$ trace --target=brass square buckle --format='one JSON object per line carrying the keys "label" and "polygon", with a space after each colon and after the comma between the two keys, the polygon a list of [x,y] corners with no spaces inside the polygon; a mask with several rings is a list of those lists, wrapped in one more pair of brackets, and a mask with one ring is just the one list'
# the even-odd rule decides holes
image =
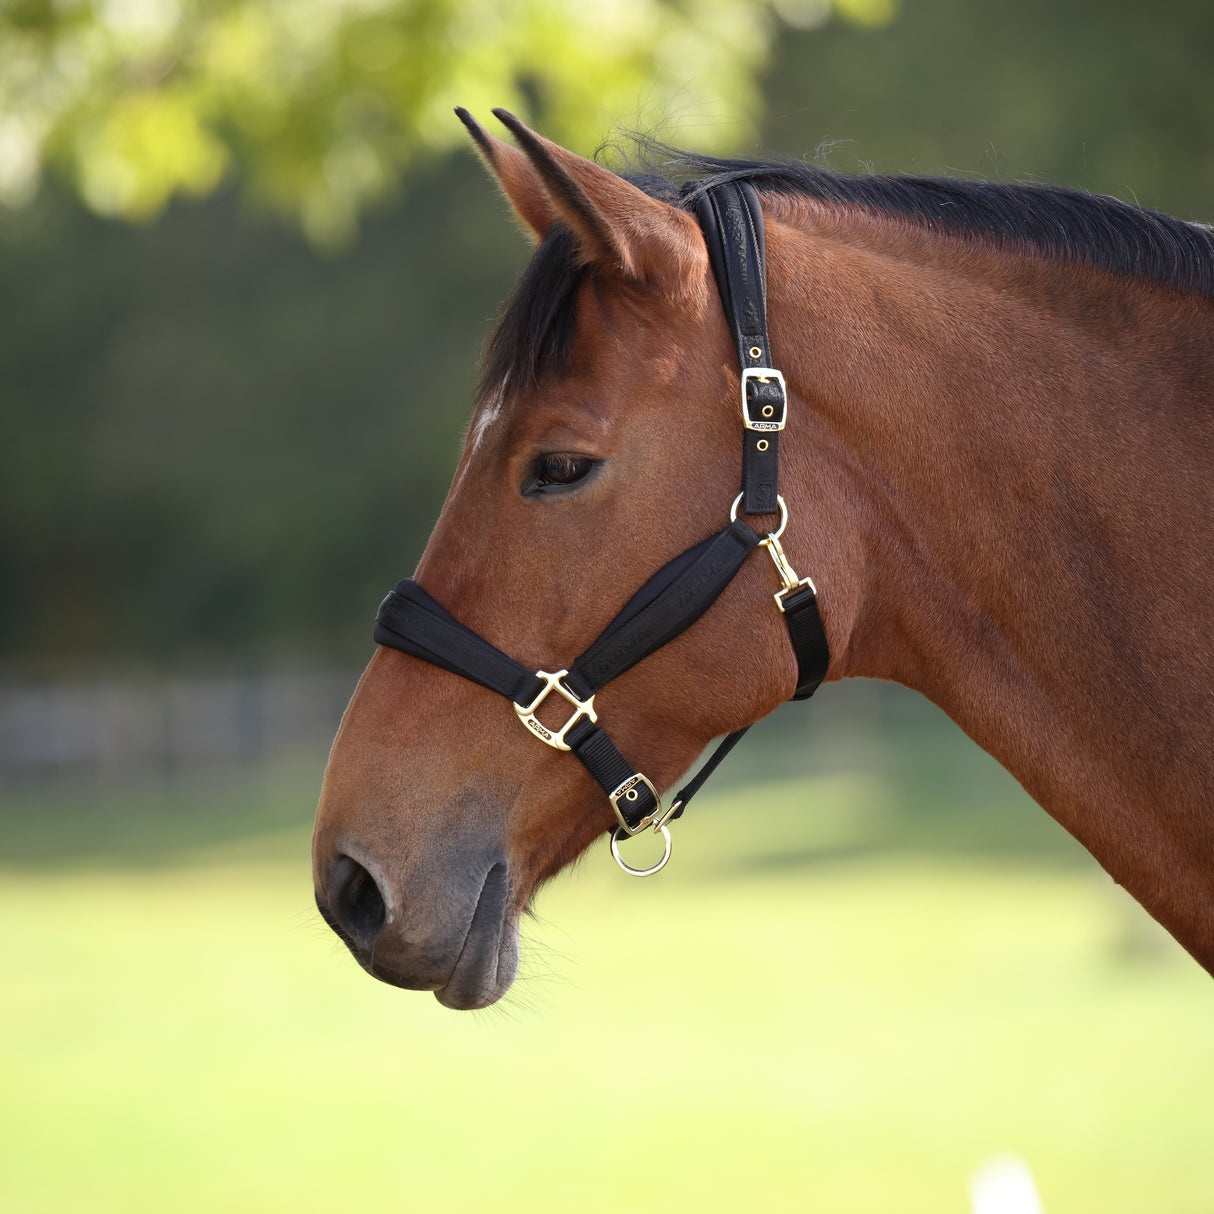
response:
{"label": "brass square buckle", "polygon": [[[567,668],[553,673],[537,671],[536,676],[544,682],[544,686],[532,702],[526,706],[515,704],[515,711],[523,725],[542,741],[558,750],[568,751],[572,748],[564,741],[569,729],[583,717],[597,724],[597,715],[593,707],[594,699],[593,695],[586,701],[579,700],[561,681],[568,673]],[[538,720],[535,713],[549,694],[554,691],[574,707],[575,711],[559,730],[552,731]]]}
{"label": "brass square buckle", "polygon": [[[651,826],[657,831],[666,823],[670,816],[669,812],[664,812],[659,794],[650,780],[642,774],[636,773],[627,778],[608,796],[622,830],[629,836],[637,834]],[[655,806],[655,811],[634,826],[629,824],[625,818],[621,808],[621,802],[635,803],[641,796],[640,789],[643,785],[651,793]]]}
{"label": "brass square buckle", "polygon": [[[750,430],[765,432],[776,432],[784,429],[787,410],[787,393],[784,377],[780,371],[767,367],[750,367],[743,369],[741,382],[742,416],[744,427]],[[752,420],[749,409],[748,383],[753,380],[765,384],[774,382],[779,385],[781,399],[778,418],[776,414],[776,407],[770,404],[764,406],[762,412],[764,416],[759,420]]]}

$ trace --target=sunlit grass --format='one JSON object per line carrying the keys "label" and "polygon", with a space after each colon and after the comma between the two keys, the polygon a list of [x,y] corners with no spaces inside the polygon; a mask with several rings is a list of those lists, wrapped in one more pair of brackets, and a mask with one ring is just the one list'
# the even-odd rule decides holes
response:
{"label": "sunlit grass", "polygon": [[[31,857],[0,875],[0,973],[4,973],[0,1209],[37,1212],[391,1209],[541,1211],[784,1211],[965,1213],[967,1177],[987,1158],[1012,1152],[1033,1169],[1048,1214],[1207,1214],[1214,1204],[1209,1092],[1214,1089],[1214,987],[1194,964],[1159,939],[1063,837],[996,774],[977,803],[994,840],[1015,820],[1019,845],[958,853],[940,843],[961,835],[924,803],[916,832],[907,826],[921,792],[907,763],[868,772],[750,783],[704,799],[677,829],[675,862],[658,880],[637,883],[613,870],[604,848],[541,895],[518,986],[505,1005],[471,1016],[371,981],[352,963],[310,907],[306,827],[281,827],[290,811],[268,807],[245,839],[203,829],[181,846],[125,865],[94,844],[59,865]],[[222,817],[272,794],[261,783],[211,794]],[[303,796],[308,780],[278,795]]]}
{"label": "sunlit grass", "polygon": [[470,1016],[444,1010],[429,996],[379,986],[354,965],[312,909],[306,831],[320,763],[90,793],[27,790],[0,812],[0,971],[3,975],[0,1209],[39,1212],[388,1209],[706,1212],[743,1209],[966,1214],[966,1180],[988,1158],[1015,1154],[1033,1170],[1048,1214],[1207,1214],[1214,1206],[1208,1093],[1214,1086],[1214,987],[1000,771],[922,705],[833,689],[830,714],[772,722],[737,757],[675,830],[675,861],[656,881],[623,878],[600,849],[540,896],[515,990],[502,1006]]}

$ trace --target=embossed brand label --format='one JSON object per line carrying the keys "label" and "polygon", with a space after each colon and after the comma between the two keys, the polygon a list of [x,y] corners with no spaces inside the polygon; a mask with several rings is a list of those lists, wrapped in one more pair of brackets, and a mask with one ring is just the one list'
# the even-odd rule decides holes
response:
{"label": "embossed brand label", "polygon": [[550,741],[554,738],[554,734],[547,729],[533,717],[524,719],[524,724],[544,741]]}

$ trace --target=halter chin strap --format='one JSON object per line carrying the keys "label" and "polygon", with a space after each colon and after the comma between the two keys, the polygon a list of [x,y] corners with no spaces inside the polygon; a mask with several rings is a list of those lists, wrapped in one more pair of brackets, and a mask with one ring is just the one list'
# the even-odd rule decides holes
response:
{"label": "halter chin strap", "polygon": [[[826,674],[830,655],[811,579],[798,579],[779,542],[787,522],[787,508],[778,491],[778,440],[787,416],[787,393],[782,375],[771,366],[766,321],[764,220],[756,193],[747,182],[723,183],[695,196],[694,207],[704,233],[724,309],[737,345],[742,374],[743,484],[727,527],[671,560],[645,583],[587,650],[565,670],[532,672],[460,623],[411,579],[405,579],[380,603],[374,637],[377,643],[415,656],[479,684],[511,700],[522,724],[545,744],[574,753],[607,795],[619,823],[612,833],[612,852],[624,870],[645,876],[662,868],[671,854],[668,823],[681,815],[692,797],[747,730],[730,733],[666,810],[652,781],[632,768],[599,724],[593,698],[599,689],[687,630],[715,602],[756,547],[766,547],[782,583],[773,598],[785,621],[799,668],[794,700],[811,697]],[[618,839],[651,827],[665,837],[665,852],[660,863],[647,870],[631,869],[618,854]],[[743,515],[780,515],[779,527],[762,538],[737,518],[739,504]],[[545,724],[537,714],[552,695],[568,704],[569,714],[560,726]]]}

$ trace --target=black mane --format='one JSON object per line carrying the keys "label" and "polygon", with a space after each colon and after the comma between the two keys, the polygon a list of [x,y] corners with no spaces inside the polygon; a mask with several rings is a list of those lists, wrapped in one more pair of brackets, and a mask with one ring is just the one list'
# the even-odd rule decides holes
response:
{"label": "black mane", "polygon": [[[761,192],[801,195],[828,203],[904,218],[927,229],[987,242],[1049,260],[1078,263],[1214,298],[1214,230],[1110,198],[1062,187],[909,176],[846,176],[798,161],[766,162],[714,158],[675,152],[672,164],[695,180],[689,189],[691,196],[723,181],[746,180]],[[646,177],[647,191],[670,202],[671,186],[658,193],[660,179]]]}
{"label": "black mane", "polygon": [[[797,161],[754,161],[711,157],[659,148],[667,168],[686,181],[682,186],[665,174],[643,173],[628,178],[649,195],[685,209],[702,192],[722,182],[746,180],[762,193],[803,196],[842,207],[897,217],[931,230],[1053,261],[1081,264],[1214,299],[1214,228],[1189,223],[1112,198],[1061,187],[908,176],[847,176]],[[513,390],[535,382],[547,367],[565,368],[571,351],[577,289],[591,272],[579,263],[569,230],[558,224],[539,246],[489,341],[481,390]]]}

